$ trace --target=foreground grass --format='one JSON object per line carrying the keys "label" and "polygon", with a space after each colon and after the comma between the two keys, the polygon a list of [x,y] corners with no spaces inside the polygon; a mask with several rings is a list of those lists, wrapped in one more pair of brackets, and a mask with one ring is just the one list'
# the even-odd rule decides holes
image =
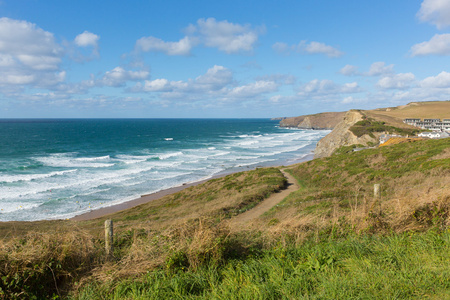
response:
{"label": "foreground grass", "polygon": [[276,247],[259,252],[244,259],[234,259],[221,266],[214,264],[205,264],[194,270],[181,268],[173,270],[161,269],[133,279],[108,284],[91,283],[71,299],[422,299],[426,297],[441,299],[450,298],[450,232],[438,233],[432,231],[424,234],[407,234],[380,236],[350,236],[338,239],[326,239],[319,242],[308,242],[301,246]]}

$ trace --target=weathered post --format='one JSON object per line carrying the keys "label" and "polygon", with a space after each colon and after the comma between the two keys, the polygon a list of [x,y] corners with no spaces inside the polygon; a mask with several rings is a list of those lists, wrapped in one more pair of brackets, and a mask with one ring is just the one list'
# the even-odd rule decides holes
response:
{"label": "weathered post", "polygon": [[380,184],[374,184],[374,197],[375,199],[379,199],[380,197]]}
{"label": "weathered post", "polygon": [[381,193],[380,184],[374,184],[374,195],[375,201],[378,201],[379,202],[380,212],[380,216],[382,212],[381,203]]}
{"label": "weathered post", "polygon": [[106,220],[105,223],[105,244],[106,256],[107,260],[110,260],[112,258],[113,254],[113,221],[111,220]]}

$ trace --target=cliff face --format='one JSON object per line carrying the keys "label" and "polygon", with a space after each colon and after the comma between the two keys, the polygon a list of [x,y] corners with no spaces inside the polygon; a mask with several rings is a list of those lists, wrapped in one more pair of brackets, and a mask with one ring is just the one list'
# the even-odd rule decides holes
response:
{"label": "cliff face", "polygon": [[363,119],[363,115],[361,112],[352,110],[347,112],[346,112],[341,122],[336,125],[332,132],[320,140],[316,146],[314,158],[317,158],[329,156],[338,148],[355,144],[360,144],[365,145],[369,142],[377,143],[380,134],[375,134],[375,139],[367,135],[364,135],[359,138],[348,129],[357,122]]}
{"label": "cliff face", "polygon": [[280,123],[280,127],[294,127],[302,129],[332,129],[341,121],[345,114],[345,112],[327,112],[311,115],[307,115],[296,117],[283,119]]}

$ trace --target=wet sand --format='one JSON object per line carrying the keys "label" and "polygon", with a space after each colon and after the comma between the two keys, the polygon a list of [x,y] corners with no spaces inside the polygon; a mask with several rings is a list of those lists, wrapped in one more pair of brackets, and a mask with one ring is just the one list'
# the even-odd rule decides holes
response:
{"label": "wet sand", "polygon": [[[124,210],[158,199],[164,196],[172,194],[180,191],[192,186],[195,186],[208,181],[212,179],[217,178],[223,177],[230,174],[253,169],[260,167],[268,167],[274,165],[265,165],[263,166],[257,166],[253,168],[245,168],[239,169],[234,172],[225,172],[217,175],[205,180],[189,183],[184,184],[180,186],[175,187],[159,191],[151,194],[143,195],[140,198],[118,204],[114,205],[93,210],[76,216],[70,219],[74,221],[80,221],[91,220]],[[309,154],[301,159],[293,161],[289,161],[285,162],[285,166],[299,163],[307,161],[313,158],[313,154]]]}

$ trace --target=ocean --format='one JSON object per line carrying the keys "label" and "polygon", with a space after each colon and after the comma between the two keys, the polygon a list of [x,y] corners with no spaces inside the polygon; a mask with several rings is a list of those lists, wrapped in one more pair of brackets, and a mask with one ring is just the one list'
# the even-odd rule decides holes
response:
{"label": "ocean", "polygon": [[217,175],[264,166],[292,164],[310,156],[318,140],[330,132],[280,128],[277,121],[265,119],[57,119],[8,120],[2,119],[0,125],[0,221],[26,221],[50,219],[66,219],[102,207],[109,206],[138,198],[143,195],[191,182],[207,179]]}

